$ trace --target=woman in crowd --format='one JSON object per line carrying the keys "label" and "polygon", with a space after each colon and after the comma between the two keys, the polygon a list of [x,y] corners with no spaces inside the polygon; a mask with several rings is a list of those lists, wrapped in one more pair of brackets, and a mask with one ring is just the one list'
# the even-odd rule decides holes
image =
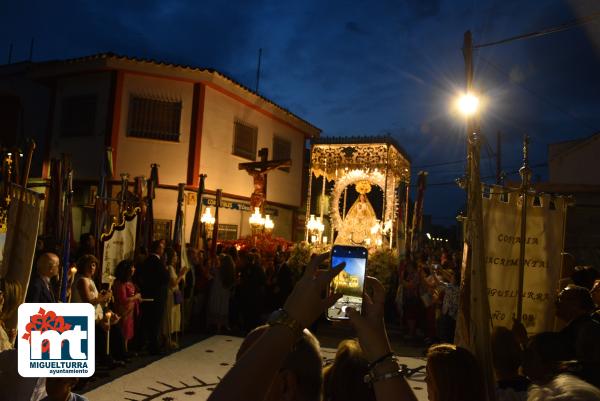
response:
{"label": "woman in crowd", "polygon": [[5,323],[16,311],[23,296],[22,292],[22,288],[20,284],[16,282],[2,278],[0,281],[0,352],[6,351],[14,348],[14,343],[16,336],[16,329],[7,329]]}
{"label": "woman in crowd", "polygon": [[[78,270],[78,274],[74,281],[75,289],[72,295],[72,302],[77,303],[89,303],[95,306],[96,334],[96,357],[98,361],[105,364],[110,367],[124,365],[123,359],[125,358],[124,343],[120,329],[116,326],[120,318],[117,313],[104,314],[103,305],[108,303],[112,299],[112,294],[111,290],[98,291],[93,279],[94,275],[99,263],[96,257],[88,254],[80,258],[77,263]],[[107,355],[105,345],[108,331],[110,331],[110,355]]]}
{"label": "woman in crowd", "polygon": [[181,305],[183,302],[183,294],[179,287],[187,272],[187,266],[184,266],[177,272],[178,255],[172,247],[165,250],[166,264],[169,275],[169,291],[167,296],[166,319],[164,319],[165,325],[164,331],[169,348],[178,348],[177,335],[181,330]]}
{"label": "woman in crowd", "polygon": [[129,260],[123,260],[117,266],[115,270],[116,279],[113,286],[115,294],[115,308],[117,312],[121,317],[120,323],[121,331],[123,336],[125,351],[128,352],[128,343],[134,337],[136,320],[139,314],[139,304],[141,301],[141,295],[132,281],[132,277],[135,271],[133,261]]}
{"label": "woman in crowd", "polygon": [[226,254],[223,254],[217,258],[215,270],[209,297],[208,312],[208,323],[209,327],[215,327],[219,334],[223,328],[229,331],[229,312],[231,293],[233,287],[235,283],[235,264],[232,257]]}
{"label": "woman in crowd", "polygon": [[323,370],[323,401],[375,401],[375,395],[372,388],[364,382],[364,377],[369,371],[369,363],[364,354],[359,344],[356,340],[344,340],[339,344],[335,359],[331,365],[326,366]]}
{"label": "woman in crowd", "polygon": [[404,276],[401,282],[404,288],[403,293],[404,318],[408,328],[408,339],[414,339],[416,335],[417,321],[421,307],[421,301],[419,295],[420,278],[419,273],[413,261],[408,261],[404,272]]}
{"label": "woman in crowd", "polygon": [[111,299],[112,295],[111,290],[99,292],[93,279],[95,272],[99,265],[98,259],[94,255],[88,254],[81,257],[77,263],[77,276],[74,282],[75,290],[72,294],[72,302],[77,303],[86,302],[95,306],[97,319],[101,318],[103,315],[102,305],[107,303]]}

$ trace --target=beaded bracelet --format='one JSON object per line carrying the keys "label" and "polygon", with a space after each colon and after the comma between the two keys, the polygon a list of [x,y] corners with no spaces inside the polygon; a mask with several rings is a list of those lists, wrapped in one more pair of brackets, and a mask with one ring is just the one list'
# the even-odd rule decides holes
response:
{"label": "beaded bracelet", "polygon": [[392,372],[386,373],[382,375],[376,376],[371,372],[365,375],[363,379],[364,383],[369,384],[371,384],[380,381],[386,380],[397,377],[402,377],[406,376],[406,371],[402,367],[397,370]]}
{"label": "beaded bracelet", "polygon": [[374,361],[369,364],[368,366],[368,370],[371,370],[376,366],[387,359],[391,357],[394,357],[394,353],[393,352],[389,352],[378,358]]}

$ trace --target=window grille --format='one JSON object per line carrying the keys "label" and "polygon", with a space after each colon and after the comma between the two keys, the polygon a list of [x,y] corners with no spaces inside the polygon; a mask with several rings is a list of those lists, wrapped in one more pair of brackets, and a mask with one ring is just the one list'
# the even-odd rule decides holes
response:
{"label": "window grille", "polygon": [[225,224],[219,224],[218,227],[218,240],[234,240],[238,238],[238,227],[237,225]]}
{"label": "window grille", "polygon": [[258,128],[239,121],[234,121],[234,141],[232,154],[254,161],[256,161]]}
{"label": "window grille", "polygon": [[182,105],[182,101],[162,100],[132,95],[130,99],[127,136],[133,137],[178,142],[180,135],[180,125]]}
{"label": "window grille", "polygon": [[[291,159],[291,142],[288,140],[278,136],[273,136],[273,159],[276,160]],[[289,167],[280,167],[279,170],[287,172],[291,171]]]}

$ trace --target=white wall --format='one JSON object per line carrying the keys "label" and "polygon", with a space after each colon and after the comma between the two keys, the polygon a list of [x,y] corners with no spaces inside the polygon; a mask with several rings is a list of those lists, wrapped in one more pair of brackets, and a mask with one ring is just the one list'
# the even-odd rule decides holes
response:
{"label": "white wall", "polygon": [[[62,153],[70,154],[74,170],[74,179],[98,179],[100,172],[105,145],[105,136],[111,128],[107,120],[111,81],[111,74],[107,73],[97,73],[59,79],[57,83],[54,113],[52,128],[51,153],[51,158],[60,158]],[[97,95],[97,103],[94,127],[94,131],[91,136],[81,137],[71,137],[65,138],[60,136],[60,128],[62,117],[62,103],[64,98],[80,95],[93,95]]]}
{"label": "white wall", "polygon": [[[117,147],[116,176],[118,177],[120,173],[128,173],[131,179],[136,176],[149,176],[151,163],[159,163],[159,179],[161,184],[175,185],[186,182],[188,162],[190,126],[192,111],[193,87],[191,83],[131,74],[125,74],[124,78],[121,108],[121,117]],[[127,128],[130,94],[139,95],[147,95],[153,97],[160,97],[182,101],[182,105],[179,142],[164,141],[138,138],[127,136]]]}
{"label": "white wall", "polygon": [[205,96],[205,103],[200,164],[200,171],[207,174],[206,185],[208,189],[216,189],[220,188],[227,193],[249,197],[253,190],[253,179],[244,170],[238,170],[238,164],[250,161],[232,154],[234,131],[234,122],[236,118],[251,125],[258,127],[257,150],[264,147],[269,148],[269,160],[273,154],[273,136],[276,134],[291,141],[292,145],[292,165],[289,173],[277,170],[268,174],[267,200],[274,202],[295,206],[300,206],[302,174],[302,163],[304,139],[301,133],[257,111],[246,106],[237,100],[207,86]]}

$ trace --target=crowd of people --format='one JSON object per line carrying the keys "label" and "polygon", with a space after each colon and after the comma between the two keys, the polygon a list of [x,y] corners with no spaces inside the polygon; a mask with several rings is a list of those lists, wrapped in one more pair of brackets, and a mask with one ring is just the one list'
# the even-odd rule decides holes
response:
{"label": "crowd of people", "polygon": [[[325,295],[332,279],[342,270],[343,266],[325,272],[316,268],[328,255],[320,255],[312,260],[283,306],[284,320],[280,313],[246,337],[237,355],[237,362],[212,393],[209,400],[296,400],[301,401],[366,400],[389,401],[417,399],[406,379],[409,372],[398,361],[389,342],[385,319],[386,290],[375,278],[367,278],[367,295],[362,314],[350,309],[349,315],[359,340],[341,341],[333,365],[323,368],[320,361],[319,342],[307,328],[341,295]],[[557,317],[567,325],[559,332],[540,333],[528,339],[522,324],[516,321],[512,329],[498,327],[494,330],[491,343],[495,381],[489,384],[478,361],[467,349],[448,343],[440,343],[430,346],[427,352],[425,380],[430,401],[477,401],[491,399],[502,401],[522,400],[537,401],[575,400],[580,401],[600,401],[599,377],[600,371],[600,324],[597,319],[600,297],[600,280],[595,280],[590,288],[570,283],[557,297]]]}
{"label": "crowd of people", "polygon": [[[101,283],[100,264],[95,255],[95,241],[91,235],[83,235],[69,271],[67,296],[68,302],[88,302],[96,308],[96,363],[109,368],[123,365],[141,353],[161,355],[178,347],[179,336],[183,331],[242,334],[245,339],[237,355],[237,362],[211,395],[211,400],[395,400],[416,400],[406,380],[407,371],[399,363],[390,345],[387,327],[394,323],[403,329],[404,340],[422,339],[427,346],[426,383],[430,401],[484,400],[490,387],[476,358],[467,350],[453,344],[458,307],[461,255],[441,248],[426,248],[418,255],[404,257],[387,288],[374,278],[367,277],[363,313],[349,310],[350,321],[358,338],[341,341],[334,362],[323,367],[318,340],[308,329],[340,295],[328,293],[329,283],[344,266],[321,270],[327,255],[314,256],[299,280],[295,280],[287,261],[289,255],[280,248],[272,255],[262,255],[255,249],[238,251],[235,247],[218,247],[214,257],[198,249],[187,248],[188,267],[180,261],[180,254],[163,240],[154,241],[146,252],[138,252],[133,260],[123,260],[116,266],[112,283]],[[498,401],[527,400],[600,400],[600,279],[595,269],[579,268],[561,282],[565,287],[556,297],[556,315],[565,325],[561,331],[536,334],[529,338],[523,325],[516,321],[511,329],[497,327],[493,330],[490,343],[495,374],[494,395]],[[57,302],[60,259],[50,248],[38,250],[26,297],[26,302]],[[0,290],[0,352],[13,347],[16,334],[2,323],[17,307],[22,291],[18,283],[2,279]],[[47,393],[66,394],[77,382],[57,379],[46,382]]]}

